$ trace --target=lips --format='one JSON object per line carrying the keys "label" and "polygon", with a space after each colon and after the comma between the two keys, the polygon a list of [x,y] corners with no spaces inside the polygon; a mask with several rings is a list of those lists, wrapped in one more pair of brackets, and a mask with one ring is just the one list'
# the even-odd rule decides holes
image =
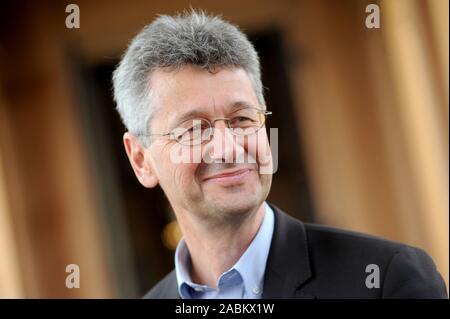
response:
{"label": "lips", "polygon": [[228,172],[224,172],[205,178],[204,181],[213,181],[227,183],[231,183],[238,182],[244,178],[250,173],[251,169],[247,168],[243,169],[241,169]]}

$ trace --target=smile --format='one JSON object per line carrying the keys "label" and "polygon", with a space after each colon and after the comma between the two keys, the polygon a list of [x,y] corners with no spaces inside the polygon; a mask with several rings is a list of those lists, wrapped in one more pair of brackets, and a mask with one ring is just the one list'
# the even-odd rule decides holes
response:
{"label": "smile", "polygon": [[218,174],[207,178],[203,181],[217,182],[223,184],[233,184],[238,183],[242,181],[248,176],[251,171],[251,169],[240,169],[242,170],[238,170],[231,172]]}

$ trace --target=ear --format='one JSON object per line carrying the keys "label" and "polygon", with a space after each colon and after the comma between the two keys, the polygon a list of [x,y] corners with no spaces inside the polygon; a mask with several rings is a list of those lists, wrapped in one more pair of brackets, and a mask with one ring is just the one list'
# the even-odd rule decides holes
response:
{"label": "ear", "polygon": [[143,147],[141,143],[137,137],[128,132],[126,132],[123,137],[124,146],[131,165],[138,180],[144,187],[151,188],[155,187],[158,183],[158,179],[155,173],[155,169],[153,167],[153,162],[149,158],[145,158],[149,156],[148,152],[146,152],[147,149]]}

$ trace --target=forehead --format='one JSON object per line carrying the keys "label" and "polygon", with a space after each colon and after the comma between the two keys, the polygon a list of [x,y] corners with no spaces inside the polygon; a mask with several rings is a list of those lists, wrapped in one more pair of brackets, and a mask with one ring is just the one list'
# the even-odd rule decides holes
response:
{"label": "forehead", "polygon": [[175,71],[168,71],[160,69],[154,71],[151,78],[151,84],[154,100],[159,110],[158,112],[164,113],[166,120],[181,114],[195,110],[207,113],[225,112],[233,106],[237,100],[256,107],[258,105],[256,95],[251,82],[246,72],[241,68],[222,68],[212,72],[192,66],[187,66]]}

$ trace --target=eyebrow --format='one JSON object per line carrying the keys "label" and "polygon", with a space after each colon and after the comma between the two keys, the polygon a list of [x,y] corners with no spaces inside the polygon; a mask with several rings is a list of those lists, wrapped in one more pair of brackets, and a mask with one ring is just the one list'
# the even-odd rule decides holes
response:
{"label": "eyebrow", "polygon": [[[197,116],[205,114],[207,112],[200,110],[192,110],[185,113],[179,117],[175,120],[176,125],[180,124],[187,120],[197,117]],[[238,110],[236,109],[249,108],[255,108],[257,107],[244,101],[237,101],[230,104],[231,112]]]}

